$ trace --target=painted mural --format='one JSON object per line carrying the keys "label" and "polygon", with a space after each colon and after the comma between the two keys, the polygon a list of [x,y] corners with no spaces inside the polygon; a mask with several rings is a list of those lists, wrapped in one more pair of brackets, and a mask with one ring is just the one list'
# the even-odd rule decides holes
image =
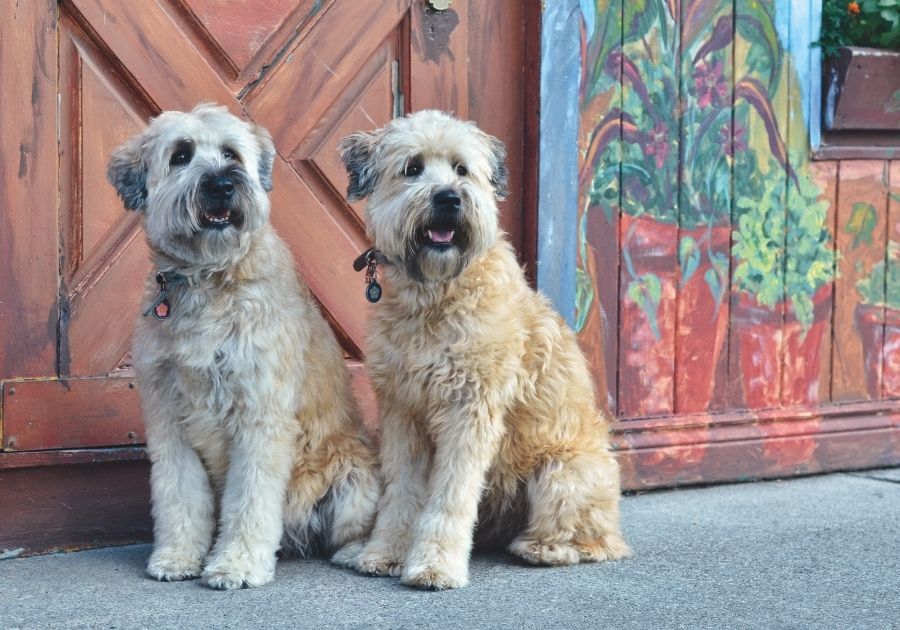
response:
{"label": "painted mural", "polygon": [[900,397],[900,162],[875,160],[811,162],[806,122],[813,110],[799,80],[810,68],[810,9],[815,3],[766,0],[581,0],[583,14],[578,244],[575,323],[582,345],[597,365],[605,357],[607,382],[611,405],[621,420],[745,410],[759,410]]}

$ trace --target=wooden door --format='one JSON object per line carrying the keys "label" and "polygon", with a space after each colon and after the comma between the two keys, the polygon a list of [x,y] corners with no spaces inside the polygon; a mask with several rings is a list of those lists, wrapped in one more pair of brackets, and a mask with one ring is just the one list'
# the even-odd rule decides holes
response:
{"label": "wooden door", "polygon": [[523,221],[523,208],[531,196],[523,183],[526,147],[534,132],[524,116],[534,74],[525,73],[533,2],[455,0],[448,11],[434,11],[426,0],[158,0],[5,1],[0,26],[3,94],[0,212],[0,379],[2,383],[2,447],[0,469],[62,460],[64,451],[69,461],[130,458],[144,437],[130,365],[131,333],[149,260],[137,214],[126,212],[105,179],[105,164],[112,149],[163,109],[189,109],[201,101],[215,101],[271,130],[278,153],[274,169],[273,224],[290,245],[300,272],[330,320],[356,373],[363,354],[366,310],[362,278],[352,270],[351,262],[366,246],[360,205],[344,202],[346,179],[335,147],[339,138],[353,130],[376,128],[401,113],[435,106],[475,120],[510,146],[511,194],[503,209],[503,226],[517,245],[529,242],[533,217]]}

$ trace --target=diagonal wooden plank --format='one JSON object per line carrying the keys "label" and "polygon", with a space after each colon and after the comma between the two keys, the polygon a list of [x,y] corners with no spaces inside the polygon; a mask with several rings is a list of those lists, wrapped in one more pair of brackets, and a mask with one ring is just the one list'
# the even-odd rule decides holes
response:
{"label": "diagonal wooden plank", "polygon": [[[243,114],[242,106],[200,54],[181,33],[164,10],[155,4],[149,4],[139,12],[129,12],[129,3],[122,1],[74,0],[86,28],[101,40],[151,100],[161,109],[190,109],[200,100],[214,100],[226,105],[236,114]],[[338,288],[363,282],[352,271],[351,262],[366,245],[361,232],[353,233],[340,224],[299,178],[291,166],[279,158],[276,162],[274,177],[275,188],[271,197],[273,221],[280,233],[288,237],[301,272],[332,321],[338,324],[344,336],[358,349],[363,346],[365,302],[362,290],[346,291]],[[322,243],[328,243],[328,256],[308,255],[321,250]],[[282,118],[290,120],[283,108],[280,112]],[[393,2],[396,11],[400,12],[399,4]]]}
{"label": "diagonal wooden plank", "polygon": [[166,11],[156,2],[143,2],[139,11],[133,10],[133,3],[123,0],[73,0],[72,4],[81,16],[83,25],[103,42],[127,71],[135,78],[135,82],[161,110],[172,109],[190,109],[200,100],[216,101],[228,105],[236,114],[242,111],[233,95],[193,44],[176,25]]}
{"label": "diagonal wooden plank", "polygon": [[288,51],[280,65],[269,73],[244,99],[245,107],[255,120],[268,127],[282,155],[289,156],[316,125],[330,106],[369,58],[396,27],[409,9],[409,0],[371,0],[367,2],[343,2],[332,5],[322,17],[316,27]]}

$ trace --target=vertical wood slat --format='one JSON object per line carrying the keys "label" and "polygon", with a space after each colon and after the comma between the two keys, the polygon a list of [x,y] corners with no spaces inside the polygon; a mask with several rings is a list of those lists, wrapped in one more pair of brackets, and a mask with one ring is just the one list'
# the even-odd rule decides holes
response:
{"label": "vertical wood slat", "polygon": [[[490,3],[469,2],[468,15],[462,19],[468,25],[466,54],[470,60],[481,60],[477,63],[467,63],[467,99],[468,117],[476,122],[486,132],[504,140],[507,148],[507,160],[509,164],[522,164],[525,157],[525,137],[523,126],[525,120],[526,96],[520,75],[510,73],[509,68],[526,67],[526,41],[525,36],[526,6],[518,0],[496,0]],[[501,226],[520,252],[522,241],[523,171],[519,168],[511,168],[507,196],[501,204]]]}
{"label": "vertical wood slat", "polygon": [[[716,388],[719,363],[727,328],[729,306],[727,301],[728,267],[715,267],[713,259],[730,260],[730,237],[733,121],[732,108],[734,78],[733,65],[733,0],[718,0],[710,10],[706,25],[689,42],[682,38],[683,49],[680,54],[682,118],[680,134],[678,273],[678,300],[675,347],[675,413],[705,412],[710,408]],[[719,80],[727,85],[724,95],[718,93],[718,85],[695,84],[695,72],[699,79],[715,79],[718,67],[722,70]],[[682,3],[682,32],[686,29],[685,18],[696,12],[696,6],[704,0],[690,0]],[[716,190],[716,180],[710,169],[723,170],[727,173],[728,190]],[[702,52],[712,39],[725,35],[727,43],[717,50]],[[723,131],[728,140],[722,141]]]}
{"label": "vertical wood slat", "polygon": [[[873,160],[845,160],[840,163],[840,177],[837,214],[837,248],[840,255],[835,286],[833,333],[832,398],[834,402],[874,399],[880,399],[884,307],[879,305],[861,306],[857,285],[859,281],[868,278],[876,264],[884,261],[886,242],[886,162]],[[883,290],[875,299],[883,303]]]}
{"label": "vertical wood slat", "polygon": [[56,373],[57,297],[58,288],[57,147],[57,3],[51,0],[22,2],[5,0],[0,23],[0,65],[3,69],[3,106],[0,118],[0,281],[0,378],[50,376]]}
{"label": "vertical wood slat", "polygon": [[[603,10],[594,15],[594,33],[587,33],[588,41],[583,42],[579,150],[583,163],[580,177],[578,219],[574,227],[578,232],[577,255],[582,274],[576,279],[576,305],[575,320],[581,346],[586,355],[602,399],[605,392],[610,414],[617,414],[617,363],[619,336],[619,224],[621,184],[619,174],[622,153],[621,124],[622,120],[621,65],[616,56],[621,54],[622,24],[622,0],[610,0]],[[596,144],[608,129],[615,129],[607,147],[594,166],[590,163],[596,151]],[[594,94],[590,76],[606,76],[611,87],[605,92]],[[600,199],[592,201],[591,188],[596,186]]]}
{"label": "vertical wood slat", "polygon": [[[655,175],[648,185],[659,190],[663,197],[655,210],[672,212],[666,219],[623,211],[620,228],[620,271],[619,416],[624,418],[671,414],[674,409],[675,332],[677,255],[677,219],[678,213],[677,168],[668,157],[679,153],[678,129],[680,36],[678,18],[665,13],[658,16],[654,36],[647,41],[643,39],[624,43],[625,64],[635,64],[622,70],[623,113],[633,119],[641,140],[640,145],[625,148],[632,151],[640,150],[655,161]],[[639,74],[644,84],[652,83],[656,104],[649,95],[652,89],[638,88],[633,74]],[[666,82],[665,75],[675,69],[674,81]],[[667,42],[663,40],[661,32],[664,27],[669,36]],[[629,104],[629,98],[635,96],[637,105]],[[623,194],[628,189],[623,177]]]}
{"label": "vertical wood slat", "polygon": [[[777,407],[780,402],[783,345],[782,341],[783,301],[772,307],[758,304],[754,292],[742,290],[734,275],[740,260],[732,259],[727,396],[729,409]],[[764,176],[762,180],[773,187],[772,200],[768,212],[773,213],[785,212],[787,172],[782,165],[769,162],[771,140],[764,121],[745,99],[736,102],[736,117],[742,112],[747,112],[747,124],[746,135],[749,151],[755,151],[760,160],[757,167]],[[737,83],[746,77],[757,81],[765,87],[767,97],[771,103],[776,125],[782,140],[786,140],[787,132],[789,62],[785,53],[778,82],[770,88],[767,76],[749,72],[750,68],[744,67],[736,68],[736,100],[738,96]],[[783,13],[778,17],[775,0],[736,0],[737,20],[743,15],[757,21],[766,14],[776,19],[786,19]],[[735,63],[747,59],[750,45],[740,37],[735,43]],[[738,226],[742,209],[737,206],[741,201],[739,189],[741,182],[736,181],[733,225]],[[764,191],[755,191],[746,195],[753,202]],[[784,251],[784,235],[778,247]],[[777,273],[783,274],[783,266]]]}
{"label": "vertical wood slat", "polygon": [[463,119],[469,119],[468,54],[468,28],[469,0],[460,0],[444,11],[435,11],[424,2],[413,2],[410,11],[410,89],[408,110],[437,109],[443,110]]}
{"label": "vertical wood slat", "polygon": [[[836,236],[837,212],[838,201],[837,192],[839,178],[838,171],[838,162],[828,161],[816,161],[810,163],[810,173],[813,180],[822,191],[820,199],[827,201],[829,206],[826,223],[832,236],[831,247],[833,264],[831,268],[836,269],[838,257]],[[831,402],[831,378],[833,346],[834,294],[834,281],[830,282],[831,294],[828,298],[827,311],[827,318],[824,324],[820,357],[817,368],[818,372],[818,403]]]}
{"label": "vertical wood slat", "polygon": [[[802,275],[806,273],[818,252],[818,235],[813,227],[809,233],[801,229],[799,239],[788,235],[785,242],[785,310],[782,331],[783,346],[781,400],[783,406],[814,405],[823,400],[820,395],[824,383],[827,401],[828,373],[822,381],[822,356],[830,356],[831,318],[833,294],[831,281],[815,288],[810,296],[813,304],[812,322],[804,322],[799,319],[791,287],[787,285],[789,268]],[[812,56],[819,55],[819,51],[797,42],[812,42],[811,2],[805,0],[801,2],[782,2],[789,21],[789,35],[785,47],[791,51],[784,72],[788,74],[787,147],[791,168],[798,178],[787,177],[788,230],[800,217],[793,217],[791,209],[808,207],[817,200],[805,198],[808,193],[798,188],[801,183],[805,186],[814,174],[809,159],[809,137],[806,120],[811,114],[813,96],[809,91]],[[827,195],[827,183],[817,198],[829,204],[828,212],[823,218],[822,228],[831,233],[833,221],[829,222],[828,217],[833,216],[834,194]],[[833,242],[828,246],[831,251],[829,263],[833,266]]]}
{"label": "vertical wood slat", "polygon": [[882,370],[882,398],[900,398],[900,282],[897,278],[900,265],[900,161],[896,160],[889,163],[889,190],[888,211],[885,295],[886,299]]}

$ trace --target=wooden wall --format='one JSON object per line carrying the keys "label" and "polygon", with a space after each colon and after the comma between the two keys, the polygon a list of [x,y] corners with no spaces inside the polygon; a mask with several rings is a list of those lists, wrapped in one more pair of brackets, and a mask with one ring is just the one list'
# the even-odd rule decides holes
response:
{"label": "wooden wall", "polygon": [[790,474],[900,462],[900,160],[811,161],[807,126],[817,109],[805,85],[811,69],[818,68],[817,50],[811,50],[814,1],[736,0],[659,0],[636,4],[621,0],[582,1],[578,222],[569,228],[577,231],[574,325],[610,401],[628,486],[639,487]]}

